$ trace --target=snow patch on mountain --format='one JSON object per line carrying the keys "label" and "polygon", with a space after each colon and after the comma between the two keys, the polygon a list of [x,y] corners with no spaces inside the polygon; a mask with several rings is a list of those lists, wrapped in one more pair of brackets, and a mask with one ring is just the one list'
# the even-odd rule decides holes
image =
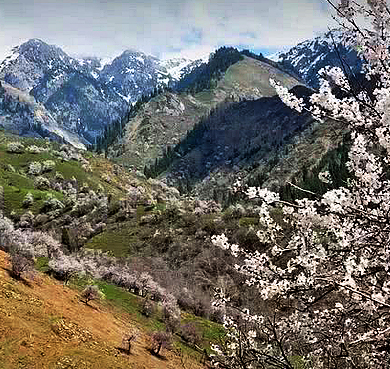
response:
{"label": "snow patch on mountain", "polygon": [[[342,38],[342,32],[336,29],[325,33],[312,39],[307,40],[302,42],[288,50],[281,51],[266,57],[277,62],[282,63],[284,67],[299,74],[302,79],[312,87],[319,88],[318,71],[325,66],[340,66],[341,63],[338,54],[339,52],[348,65],[350,65],[354,72],[360,72],[362,63],[358,57],[356,51],[344,45]],[[336,45],[337,51],[335,49]]]}
{"label": "snow patch on mountain", "polygon": [[202,59],[194,60],[183,58],[173,58],[171,59],[161,60],[159,64],[162,68],[163,71],[165,71],[166,75],[170,75],[173,80],[178,81],[186,74],[190,73],[193,69],[203,63],[205,61]]}
{"label": "snow patch on mountain", "polygon": [[171,75],[174,79],[178,80],[182,77],[183,69],[191,63],[192,63],[192,60],[187,59],[183,58],[175,58],[173,59],[163,60],[159,63],[161,67],[165,68],[167,74]]}
{"label": "snow patch on mountain", "polygon": [[127,50],[115,58],[100,58],[92,56],[70,56],[56,46],[47,44],[38,39],[32,39],[12,49],[11,53],[0,65],[0,79],[12,86],[33,96],[38,103],[42,104],[51,115],[64,129],[82,137],[90,142],[94,142],[95,137],[103,130],[104,126],[126,113],[130,103],[135,103],[141,96],[150,94],[157,88],[170,86],[202,62],[202,60],[195,61],[184,58],[177,58],[163,61],[153,56],[134,50]]}

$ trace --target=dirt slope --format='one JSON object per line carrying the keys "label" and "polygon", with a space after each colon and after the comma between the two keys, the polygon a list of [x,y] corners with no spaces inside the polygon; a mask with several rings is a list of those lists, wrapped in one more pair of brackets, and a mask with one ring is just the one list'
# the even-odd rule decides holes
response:
{"label": "dirt slope", "polygon": [[[135,325],[127,314],[109,306],[93,302],[88,306],[81,302],[78,293],[45,275],[40,275],[30,283],[14,280],[8,273],[10,266],[5,253],[0,250],[0,369],[18,368],[35,369],[51,368],[55,369],[74,368],[81,369],[98,368],[107,369],[111,368],[164,369],[184,368],[178,355],[173,352],[165,352],[165,359],[152,356],[148,350],[149,344],[146,332]],[[131,329],[138,330],[139,336],[133,347],[131,356],[121,353],[116,347],[120,347],[122,336]],[[192,363],[187,357],[185,369],[201,368],[200,364]]]}

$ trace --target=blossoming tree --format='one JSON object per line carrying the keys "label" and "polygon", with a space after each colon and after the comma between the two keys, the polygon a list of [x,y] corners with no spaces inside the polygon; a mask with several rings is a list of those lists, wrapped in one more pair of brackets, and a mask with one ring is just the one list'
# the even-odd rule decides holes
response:
{"label": "blossoming tree", "polygon": [[[263,299],[269,301],[270,311],[258,314],[241,310],[240,320],[225,316],[226,337],[223,343],[215,348],[214,364],[221,368],[293,368],[297,367],[332,368],[384,368],[390,365],[390,187],[389,175],[390,171],[390,10],[385,0],[367,0],[363,5],[353,1],[343,0],[338,4],[329,3],[335,10],[342,30],[344,43],[357,50],[365,62],[364,69],[366,78],[374,87],[368,91],[344,64],[342,68],[326,68],[320,72],[321,82],[319,91],[312,95],[308,104],[292,95],[276,82],[271,81],[281,99],[289,106],[299,111],[308,110],[318,120],[335,119],[349,128],[353,141],[349,156],[348,167],[351,175],[344,187],[332,190],[313,200],[304,199],[288,204],[280,200],[278,195],[265,189],[251,188],[246,190],[248,197],[262,199],[260,214],[261,230],[258,235],[262,241],[270,245],[266,252],[249,252],[236,245],[231,245],[225,235],[214,236],[212,240],[215,245],[228,250],[243,261],[236,268],[247,276],[246,283],[257,288]],[[278,223],[271,214],[277,207],[283,212],[284,220]],[[369,19],[371,26],[367,28],[358,25],[359,16]],[[228,304],[229,297],[219,294],[217,304]]]}

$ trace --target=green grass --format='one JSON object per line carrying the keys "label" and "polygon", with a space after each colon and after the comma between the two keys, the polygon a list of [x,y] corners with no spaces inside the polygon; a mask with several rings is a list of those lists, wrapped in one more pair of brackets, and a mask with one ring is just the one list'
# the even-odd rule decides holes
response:
{"label": "green grass", "polygon": [[[19,216],[29,210],[33,212],[33,214],[38,214],[43,205],[44,202],[49,194],[61,201],[63,200],[63,194],[53,190],[48,191],[36,190],[34,187],[34,179],[17,173],[6,171],[0,169],[0,184],[4,190],[4,201],[5,211],[8,216],[13,209]],[[35,202],[28,208],[23,207],[23,201],[28,192],[32,193]]]}
{"label": "green grass", "polygon": [[193,314],[186,313],[183,314],[181,324],[192,323],[196,324],[200,331],[203,339],[203,346],[206,350],[209,355],[212,352],[210,347],[211,343],[216,343],[220,342],[220,339],[224,337],[225,333],[224,328],[219,324],[208,320],[204,318],[193,315]]}
{"label": "green grass", "polygon": [[50,259],[47,257],[37,257],[35,263],[35,269],[36,269],[41,272],[46,273],[50,270],[49,266],[48,265]]}
{"label": "green grass", "polygon": [[248,228],[251,226],[255,226],[259,224],[259,218],[255,217],[243,217],[239,219],[239,225],[240,227],[244,227]]}
{"label": "green grass", "polygon": [[189,346],[180,340],[175,340],[173,344],[173,347],[178,351],[185,357],[190,357],[195,361],[200,362],[203,356],[201,353]]}
{"label": "green grass", "polygon": [[81,291],[85,286],[90,284],[97,285],[105,297],[102,303],[111,305],[124,311],[130,315],[137,322],[150,331],[161,330],[165,330],[165,324],[160,319],[160,313],[153,314],[150,318],[143,316],[140,312],[141,305],[143,298],[135,295],[121,288],[109,283],[103,281],[90,278],[72,278],[70,286]]}
{"label": "green grass", "polygon": [[121,257],[133,254],[134,250],[131,244],[138,240],[137,234],[134,222],[124,222],[119,224],[118,224],[117,228],[111,230],[107,230],[101,233],[89,240],[85,246],[86,248],[103,250],[105,252],[110,251],[113,255],[117,257]]}
{"label": "green grass", "polygon": [[[135,295],[121,288],[109,283],[99,280],[83,277],[79,277],[71,279],[70,286],[80,291],[87,285],[92,284],[97,285],[105,297],[102,303],[113,306],[128,313],[132,318],[146,329],[150,331],[165,330],[165,325],[161,318],[161,309],[157,308],[151,317],[145,317],[140,312],[143,298]],[[182,313],[181,325],[191,322],[196,324],[199,328],[202,339],[202,348],[205,348],[208,354],[212,352],[210,347],[212,343],[218,343],[220,338],[224,336],[224,328],[219,324],[197,316],[187,313]],[[189,355],[199,358],[199,353],[193,348],[189,346],[176,337],[174,344],[175,348],[179,349]]]}
{"label": "green grass", "polygon": [[[60,192],[52,191],[42,191],[34,189],[34,183],[35,177],[27,175],[30,162],[42,162],[49,159],[55,161],[57,166],[60,160],[49,152],[45,152],[36,154],[26,152],[19,154],[6,152],[7,146],[9,142],[18,141],[22,142],[27,147],[28,145],[47,146],[46,140],[26,139],[19,140],[19,138],[11,139],[13,137],[0,133],[0,185],[4,190],[4,202],[6,215],[9,215],[14,210],[19,216],[29,210],[35,214],[39,213],[44,201],[49,193],[62,202],[63,196]],[[30,208],[23,208],[23,200],[28,192],[31,192],[34,198],[34,202]],[[55,170],[50,172],[43,175],[49,178],[54,176]],[[13,167],[15,172],[8,169],[9,164]],[[51,147],[56,146],[52,142]]]}
{"label": "green grass", "polygon": [[294,369],[303,369],[307,368],[305,360],[300,356],[291,356],[293,357],[289,357],[290,361],[293,366]]}
{"label": "green grass", "polygon": [[53,155],[47,152],[44,152],[37,154],[26,152],[18,154],[19,153],[8,153],[6,145],[0,145],[0,159],[1,163],[6,164],[10,164],[15,167],[28,169],[28,165],[32,162],[37,161],[43,161],[51,159],[52,160],[57,159]]}
{"label": "green grass", "polygon": [[[90,177],[81,166],[79,162],[75,161],[67,161],[65,162],[61,162],[56,165],[56,170],[61,173],[64,177],[64,179],[70,180],[73,177],[77,179],[78,183],[82,185],[84,183],[88,182],[90,179]],[[93,182],[89,185],[93,186]]]}
{"label": "green grass", "polygon": [[[138,205],[135,219],[118,223],[114,225],[109,225],[108,229],[90,239],[86,244],[85,247],[90,249],[101,250],[104,252],[111,252],[113,256],[120,257],[131,256],[138,253],[138,247],[141,241],[146,238],[149,238],[151,230],[149,224],[140,224],[141,216],[152,214],[157,211],[164,211],[166,205],[161,203],[155,206],[152,210],[146,211],[144,205]],[[160,228],[165,226],[160,224]],[[144,247],[144,254],[146,249]],[[168,227],[170,225],[164,225]]]}
{"label": "green grass", "polygon": [[[49,193],[62,202],[63,196],[60,192],[52,191],[43,191],[35,190],[34,185],[35,176],[28,175],[29,166],[31,162],[42,162],[48,160],[53,160],[56,164],[54,170],[43,174],[43,176],[53,181],[56,172],[61,173],[66,181],[74,177],[78,182],[80,187],[86,182],[92,190],[98,190],[99,185],[102,185],[106,193],[111,195],[113,201],[118,200],[123,197],[124,191],[116,185],[107,183],[102,178],[102,174],[107,170],[107,163],[104,159],[98,158],[94,158],[92,152],[85,155],[89,157],[92,164],[97,164],[97,168],[91,173],[84,170],[81,163],[73,160],[67,161],[63,161],[54,154],[53,150],[59,150],[60,144],[56,142],[49,143],[45,140],[39,140],[28,138],[20,138],[0,131],[0,184],[4,189],[4,196],[5,214],[9,216],[12,210],[21,215],[30,209],[34,214],[38,214],[46,198]],[[51,151],[34,154],[34,153],[25,152],[20,154],[7,152],[8,143],[19,141],[24,145],[25,149],[30,145],[44,147],[48,147]],[[34,203],[27,209],[23,207],[23,202],[25,195],[29,192],[33,193]],[[9,170],[9,164],[13,167],[15,171]]]}

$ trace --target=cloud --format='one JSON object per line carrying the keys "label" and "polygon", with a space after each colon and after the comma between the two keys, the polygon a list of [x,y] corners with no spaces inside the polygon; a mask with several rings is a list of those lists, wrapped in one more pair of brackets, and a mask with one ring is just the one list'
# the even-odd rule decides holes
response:
{"label": "cloud", "polygon": [[83,55],[114,56],[129,48],[133,48],[159,56],[170,56],[181,52],[192,58],[203,55],[222,45],[243,46],[254,49],[276,49],[295,44],[314,35],[317,31],[324,31],[330,22],[329,7],[324,5],[325,0],[269,0],[265,1],[243,0],[195,0],[152,0],[140,1],[116,0],[107,1],[99,0],[69,1],[51,0],[15,0],[0,3],[0,60],[4,57],[11,47],[21,43],[32,37],[40,38],[49,43],[58,45],[71,54]]}

